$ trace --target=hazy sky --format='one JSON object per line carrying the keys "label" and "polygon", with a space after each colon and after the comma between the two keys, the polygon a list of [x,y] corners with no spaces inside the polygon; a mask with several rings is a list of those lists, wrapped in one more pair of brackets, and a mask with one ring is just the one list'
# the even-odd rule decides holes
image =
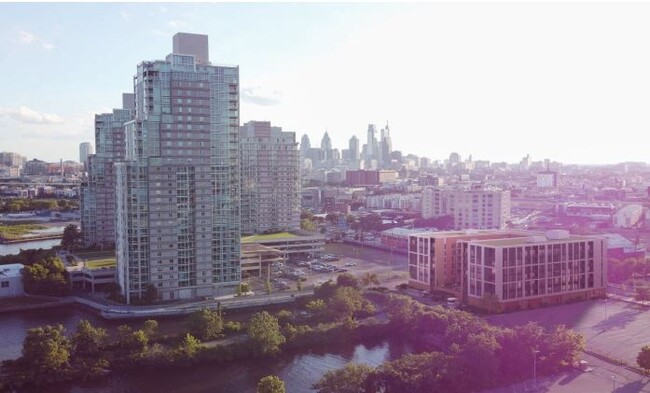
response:
{"label": "hazy sky", "polygon": [[344,148],[353,133],[365,144],[367,123],[390,123],[394,149],[443,160],[453,151],[479,159],[515,162],[528,153],[536,160],[548,158],[569,163],[607,163],[631,160],[650,162],[650,5],[519,3],[439,4],[215,4],[4,4],[0,6],[0,149],[46,160],[78,159],[78,143],[94,140],[93,115],[121,105],[121,93],[132,91],[132,78],[140,61],[162,59],[171,51],[172,34],[179,31],[209,34],[211,62],[240,65],[241,121],[268,120],[284,129],[310,135],[312,145],[318,145],[326,128],[335,147]]}

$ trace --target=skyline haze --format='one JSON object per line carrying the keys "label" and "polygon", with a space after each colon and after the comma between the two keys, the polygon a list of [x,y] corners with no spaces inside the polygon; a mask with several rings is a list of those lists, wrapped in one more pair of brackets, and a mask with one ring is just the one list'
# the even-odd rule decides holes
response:
{"label": "skyline haze", "polygon": [[528,153],[535,162],[546,158],[567,163],[598,164],[648,160],[643,137],[650,127],[650,74],[650,54],[643,50],[650,35],[650,5],[646,4],[439,4],[183,4],[0,4],[0,48],[9,60],[0,64],[3,82],[0,98],[0,149],[50,161],[77,159],[79,142],[94,141],[93,116],[120,107],[121,93],[133,91],[128,78],[136,73],[135,65],[146,59],[161,59],[171,51],[171,36],[179,31],[210,35],[211,60],[215,64],[239,64],[241,83],[241,124],[253,120],[272,122],[318,142],[327,129],[334,148],[345,149],[352,134],[363,141],[368,124],[391,125],[393,149],[440,160],[455,151],[465,158],[470,154],[477,160],[517,162]]}

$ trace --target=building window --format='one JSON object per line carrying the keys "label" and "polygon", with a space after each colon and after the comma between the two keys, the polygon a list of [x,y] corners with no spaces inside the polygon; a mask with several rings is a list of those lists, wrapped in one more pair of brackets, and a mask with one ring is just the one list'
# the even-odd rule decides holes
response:
{"label": "building window", "polygon": [[9,281],[3,281],[0,283],[0,287],[3,288],[8,288],[9,286]]}

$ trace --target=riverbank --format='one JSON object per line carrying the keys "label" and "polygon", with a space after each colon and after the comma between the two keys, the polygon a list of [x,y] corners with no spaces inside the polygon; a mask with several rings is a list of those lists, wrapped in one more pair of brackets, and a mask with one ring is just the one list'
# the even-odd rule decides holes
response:
{"label": "riverbank", "polygon": [[[107,373],[121,375],[133,369],[170,370],[192,367],[201,364],[217,364],[271,358],[280,352],[270,349],[264,335],[275,329],[282,338],[282,352],[321,348],[338,343],[356,344],[360,339],[381,338],[390,333],[387,324],[374,318],[366,319],[359,323],[352,324],[328,312],[317,311],[309,312],[308,303],[300,301],[290,308],[278,311],[275,317],[271,317],[266,310],[253,316],[241,325],[229,318],[223,338],[186,346],[187,331],[195,325],[187,324],[183,332],[172,335],[163,335],[155,332],[129,329],[126,337],[122,326],[117,329],[117,334],[109,341],[103,341],[98,352],[91,356],[88,360],[96,363],[91,374],[87,374],[85,359],[71,353],[70,359],[61,364],[54,373],[43,373],[32,370],[26,353],[16,360],[6,361],[3,366],[5,381],[4,389],[18,388],[22,391],[25,386],[34,384],[52,386],[68,381],[77,381],[89,375],[101,380]],[[264,315],[275,320],[276,327],[261,325],[255,330],[262,333],[251,333],[258,315]],[[140,341],[132,341],[138,334],[146,336]],[[67,334],[62,326],[58,337]],[[67,335],[71,341],[75,335],[69,332]]]}

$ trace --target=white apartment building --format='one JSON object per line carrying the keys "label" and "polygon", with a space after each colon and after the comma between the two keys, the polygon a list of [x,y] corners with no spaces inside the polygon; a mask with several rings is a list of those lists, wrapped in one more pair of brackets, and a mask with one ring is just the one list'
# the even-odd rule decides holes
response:
{"label": "white apartment building", "polygon": [[239,70],[237,66],[212,66],[208,60],[207,36],[179,32],[174,39],[173,53],[164,60],[146,61],[139,64],[134,79],[135,101],[135,118],[126,128],[134,134],[126,138],[134,143],[127,151],[128,161],[115,164],[117,204],[117,232],[116,245],[118,282],[128,304],[140,298],[153,285],[161,300],[200,298],[228,293],[240,282],[240,227]]}
{"label": "white apartment building", "polygon": [[241,188],[241,230],[243,234],[299,230],[301,205],[299,153],[294,132],[283,132],[280,127],[272,127],[270,122],[252,121],[240,126]]}
{"label": "white apartment building", "polygon": [[391,209],[403,209],[415,211],[421,210],[421,194],[394,194],[370,195],[365,198],[365,206],[368,208]]}
{"label": "white apartment building", "polygon": [[511,200],[509,191],[479,188],[471,189],[461,189],[437,187],[426,187],[422,192],[422,218],[430,218],[448,215],[454,216],[454,229],[504,229],[510,217]]}
{"label": "white apartment building", "polygon": [[633,205],[628,205],[622,208],[612,215],[612,221],[614,228],[628,228],[633,226],[637,224],[641,219],[643,215],[644,210],[642,205],[632,204]]}

